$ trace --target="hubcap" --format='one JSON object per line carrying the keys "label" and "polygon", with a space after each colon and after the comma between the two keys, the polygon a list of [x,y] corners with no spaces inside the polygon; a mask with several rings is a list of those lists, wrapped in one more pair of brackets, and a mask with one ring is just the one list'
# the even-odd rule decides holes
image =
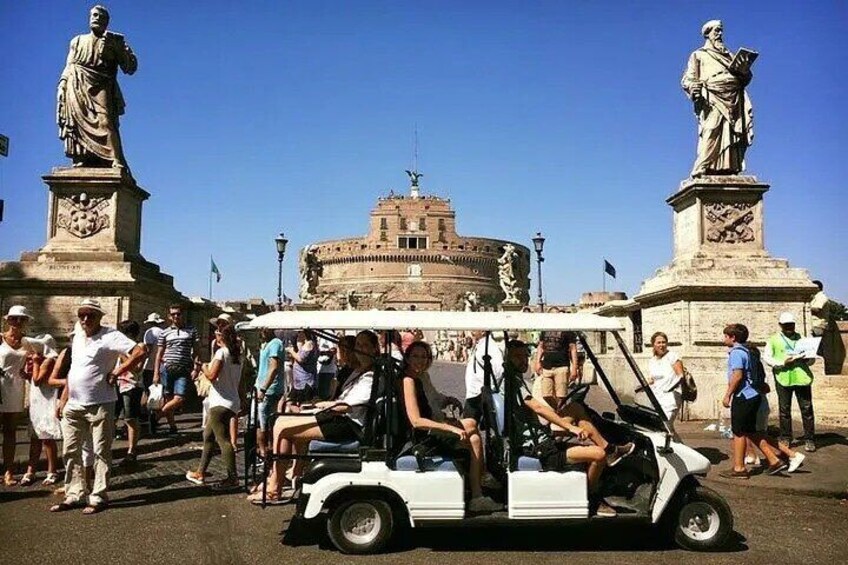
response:
{"label": "hubcap", "polygon": [[344,510],[340,520],[342,533],[347,541],[359,545],[363,545],[371,543],[377,538],[382,526],[380,514],[374,506],[368,503],[354,503]]}
{"label": "hubcap", "polygon": [[684,535],[693,540],[698,541],[705,541],[710,539],[717,534],[720,524],[720,518],[718,512],[710,505],[704,502],[698,501],[686,504],[680,513],[679,520],[679,527]]}

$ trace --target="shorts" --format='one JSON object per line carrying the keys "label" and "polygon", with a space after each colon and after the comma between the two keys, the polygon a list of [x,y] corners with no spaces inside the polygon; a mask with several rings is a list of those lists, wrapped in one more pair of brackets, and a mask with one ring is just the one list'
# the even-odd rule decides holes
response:
{"label": "shorts", "polygon": [[309,403],[315,399],[315,389],[311,386],[308,385],[302,389],[292,389],[289,393],[288,397],[291,402],[296,404]]}
{"label": "shorts", "polygon": [[763,395],[763,399],[757,412],[756,425],[756,431],[765,434],[768,430],[768,424],[770,413],[770,407],[767,398]]}
{"label": "shorts", "polygon": [[121,393],[120,394],[120,401],[122,404],[122,413],[125,420],[138,420],[141,416],[141,400],[144,390],[141,388],[136,387]]}
{"label": "shorts", "polygon": [[559,398],[564,398],[567,394],[570,370],[568,366],[563,366],[550,369],[542,369],[541,374],[537,377],[541,379],[541,393],[543,397],[548,398],[554,397]]}
{"label": "shorts", "polygon": [[580,444],[570,440],[562,441],[546,440],[540,443],[538,452],[537,454],[544,470],[549,471],[562,472],[575,471],[586,471],[586,463],[569,463],[567,460],[567,452],[568,448],[577,446]]}
{"label": "shorts", "polygon": [[179,367],[172,367],[167,369],[164,373],[160,373],[162,380],[164,395],[175,395],[185,397],[187,393],[191,379],[190,376],[191,370]]}
{"label": "shorts", "polygon": [[733,434],[738,437],[750,435],[757,433],[757,417],[763,397],[758,395],[750,399],[746,399],[740,396],[734,396],[731,405],[731,429]]}
{"label": "shorts", "polygon": [[473,419],[478,423],[482,421],[483,415],[482,394],[466,399],[463,408],[462,417],[465,418]]}
{"label": "shorts", "polygon": [[348,417],[332,411],[324,411],[316,414],[316,420],[325,441],[335,443],[343,443],[360,440],[362,429],[358,424]]}
{"label": "shorts", "polygon": [[277,405],[282,396],[278,395],[266,395],[263,400],[259,403],[257,412],[258,416],[258,428],[265,431],[272,429],[276,417]]}

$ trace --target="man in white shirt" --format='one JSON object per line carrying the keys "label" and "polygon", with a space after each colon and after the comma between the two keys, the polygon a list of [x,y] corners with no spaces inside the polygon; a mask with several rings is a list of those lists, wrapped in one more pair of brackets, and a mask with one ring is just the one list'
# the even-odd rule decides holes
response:
{"label": "man in white shirt", "polygon": [[[106,505],[114,425],[114,404],[117,399],[115,384],[117,377],[126,373],[140,364],[145,354],[144,347],[112,328],[103,327],[100,323],[104,312],[98,300],[85,299],[80,303],[77,314],[81,331],[74,332],[72,343],[72,358],[67,380],[68,400],[62,408],[63,453],[66,469],[66,489],[64,501],[49,508],[52,513],[76,508],[85,502],[86,491],[82,461],[82,444],[87,437],[91,437],[95,456],[94,471],[96,476],[83,513],[92,514],[101,511]],[[120,355],[127,355],[127,359],[118,366]]]}
{"label": "man in white shirt", "polygon": [[332,380],[335,376],[337,372],[337,361],[336,363],[337,348],[335,343],[329,339],[319,336],[317,341],[319,353],[318,358],[317,395],[320,400],[328,400],[330,397]]}
{"label": "man in white shirt", "polygon": [[[149,395],[149,387],[153,383],[154,369],[158,348],[158,339],[163,330],[162,326],[165,320],[156,313],[150,313],[144,323],[148,327],[143,336],[143,343],[147,349],[147,354],[142,369],[142,378],[145,395]],[[155,425],[155,418],[151,415],[149,420],[151,428],[151,434],[153,431],[152,426]],[[146,408],[143,403],[142,410],[146,412]]]}
{"label": "man in white shirt", "polygon": [[503,338],[493,333],[488,336],[488,346],[485,332],[476,331],[471,333],[475,341],[473,348],[469,355],[465,373],[466,397],[463,413],[463,419],[473,419],[479,424],[483,416],[482,397],[482,389],[484,385],[485,354],[489,355],[494,379],[500,380],[503,374],[504,353],[503,348]]}
{"label": "man in white shirt", "polygon": [[827,328],[828,323],[826,310],[829,300],[823,290],[823,282],[814,279],[813,283],[818,287],[818,291],[813,297],[811,301],[812,327],[812,335],[818,337],[823,336]]}

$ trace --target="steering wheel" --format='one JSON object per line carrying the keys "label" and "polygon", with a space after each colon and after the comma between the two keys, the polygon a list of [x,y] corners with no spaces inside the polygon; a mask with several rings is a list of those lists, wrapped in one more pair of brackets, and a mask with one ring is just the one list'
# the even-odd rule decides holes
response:
{"label": "steering wheel", "polygon": [[563,404],[566,404],[570,402],[576,402],[583,403],[590,389],[590,384],[578,384],[571,389],[567,394],[563,401]]}

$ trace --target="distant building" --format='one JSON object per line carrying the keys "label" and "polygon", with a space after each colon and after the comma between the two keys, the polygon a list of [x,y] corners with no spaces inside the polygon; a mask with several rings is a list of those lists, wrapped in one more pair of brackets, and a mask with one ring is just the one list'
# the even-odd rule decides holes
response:
{"label": "distant building", "polygon": [[506,296],[499,285],[498,262],[505,245],[511,244],[516,248],[517,258],[514,265],[515,277],[522,294],[522,304],[527,304],[529,284],[530,252],[527,247],[509,241],[459,235],[456,230],[456,215],[450,204],[451,200],[429,195],[420,195],[416,177],[409,196],[391,194],[380,198],[370,216],[370,230],[364,237],[349,238],[315,243],[315,252],[321,266],[321,275],[315,290],[315,300],[326,309],[357,309],[384,308],[431,310],[462,310],[466,292],[476,292],[481,308],[493,310]]}

